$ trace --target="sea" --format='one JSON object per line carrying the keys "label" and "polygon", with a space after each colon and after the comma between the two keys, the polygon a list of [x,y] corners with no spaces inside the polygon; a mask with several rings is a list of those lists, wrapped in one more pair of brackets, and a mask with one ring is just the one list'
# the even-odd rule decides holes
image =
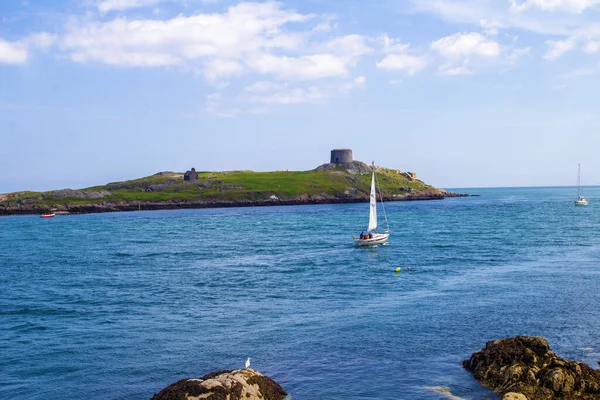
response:
{"label": "sea", "polygon": [[455,189],[480,196],[431,201],[391,202],[384,204],[391,232],[389,244],[370,248],[355,248],[352,235],[359,235],[368,223],[368,204],[350,204],[144,211],[78,215],[57,215],[53,220],[30,216],[0,217],[0,399],[147,399],[175,381],[220,370],[243,368],[247,357],[251,357],[251,367],[277,381],[289,394],[289,399],[498,399],[462,368],[462,361],[492,340],[519,335],[544,336],[556,354],[598,367],[600,348],[600,187],[582,188],[590,200],[589,207],[574,207],[575,188],[540,187],[524,188]]}

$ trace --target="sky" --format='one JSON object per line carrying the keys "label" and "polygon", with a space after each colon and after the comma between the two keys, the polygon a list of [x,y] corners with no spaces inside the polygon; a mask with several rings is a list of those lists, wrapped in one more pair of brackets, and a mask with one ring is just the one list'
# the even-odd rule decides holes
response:
{"label": "sky", "polygon": [[575,185],[580,162],[582,185],[600,184],[600,101],[600,0],[304,0],[253,2],[225,0],[1,0],[0,5],[0,192],[81,188],[150,175],[161,171],[210,170],[309,170],[329,161],[331,148],[351,148],[356,160],[416,173],[424,181],[439,188]]}

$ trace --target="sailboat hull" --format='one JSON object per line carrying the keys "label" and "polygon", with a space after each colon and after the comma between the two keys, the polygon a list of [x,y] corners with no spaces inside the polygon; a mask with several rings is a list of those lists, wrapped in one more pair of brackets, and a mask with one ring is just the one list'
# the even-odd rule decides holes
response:
{"label": "sailboat hull", "polygon": [[576,207],[577,206],[586,206],[588,205],[588,201],[584,199],[582,200],[575,200],[574,202]]}
{"label": "sailboat hull", "polygon": [[369,239],[357,239],[355,236],[355,244],[358,246],[369,246],[383,244],[387,242],[389,237],[389,234],[372,234],[373,237]]}

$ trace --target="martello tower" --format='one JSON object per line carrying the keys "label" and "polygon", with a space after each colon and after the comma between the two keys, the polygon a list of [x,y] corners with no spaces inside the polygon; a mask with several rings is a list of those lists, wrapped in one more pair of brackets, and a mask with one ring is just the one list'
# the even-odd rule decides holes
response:
{"label": "martello tower", "polygon": [[344,163],[352,163],[353,161],[352,150],[350,149],[335,149],[331,150],[331,163],[337,163],[335,164]]}

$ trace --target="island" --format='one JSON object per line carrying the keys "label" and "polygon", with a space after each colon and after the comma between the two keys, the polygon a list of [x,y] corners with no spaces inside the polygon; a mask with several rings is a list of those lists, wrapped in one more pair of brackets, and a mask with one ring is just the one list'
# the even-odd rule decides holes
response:
{"label": "island", "polygon": [[[146,177],[76,190],[65,189],[42,192],[24,191],[0,195],[0,215],[56,213],[56,214],[193,208],[348,203],[369,202],[372,167],[362,162],[351,160],[351,150],[345,149],[332,150],[331,162],[307,171],[287,171],[257,172],[246,170],[216,172],[212,171],[197,171],[193,168],[186,172],[162,172]],[[418,179],[414,173],[376,166],[376,173],[383,201],[440,200],[449,197],[460,197],[469,195],[448,192],[429,185]]]}

